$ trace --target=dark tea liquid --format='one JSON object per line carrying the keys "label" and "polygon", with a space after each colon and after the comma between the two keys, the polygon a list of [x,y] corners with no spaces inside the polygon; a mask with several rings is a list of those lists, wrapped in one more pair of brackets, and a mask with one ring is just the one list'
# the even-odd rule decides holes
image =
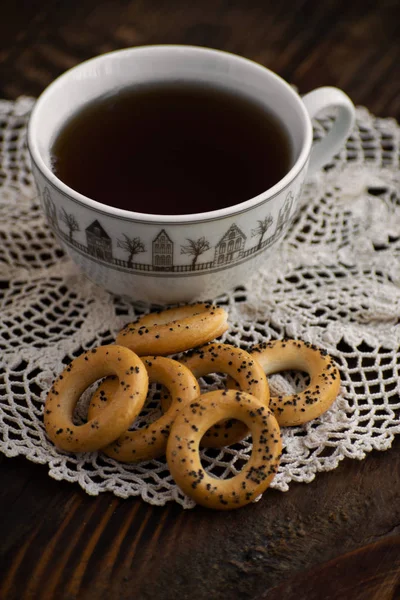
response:
{"label": "dark tea liquid", "polygon": [[52,148],[52,168],[57,177],[70,187],[88,197],[107,205],[143,213],[162,214],[184,214],[210,211],[241,203],[265,191],[279,181],[291,168],[291,150],[288,135],[283,125],[262,106],[242,95],[207,85],[196,83],[169,82],[130,88],[97,100],[89,104],[71,118],[60,132]]}

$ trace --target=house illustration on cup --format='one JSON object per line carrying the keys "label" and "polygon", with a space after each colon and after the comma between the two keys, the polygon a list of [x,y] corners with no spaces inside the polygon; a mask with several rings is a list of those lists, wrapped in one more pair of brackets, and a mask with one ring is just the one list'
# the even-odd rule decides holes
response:
{"label": "house illustration on cup", "polygon": [[102,260],[108,261],[112,261],[113,256],[112,251],[112,240],[97,219],[95,220],[85,229],[87,246],[87,252],[92,255]]}
{"label": "house illustration on cup", "polygon": [[171,270],[173,267],[173,249],[174,245],[164,228],[157,235],[154,239],[152,243],[152,265],[155,270]]}
{"label": "house illustration on cup", "polygon": [[236,224],[232,224],[227,231],[215,246],[214,263],[216,265],[220,265],[232,262],[239,259],[242,256],[247,237]]}

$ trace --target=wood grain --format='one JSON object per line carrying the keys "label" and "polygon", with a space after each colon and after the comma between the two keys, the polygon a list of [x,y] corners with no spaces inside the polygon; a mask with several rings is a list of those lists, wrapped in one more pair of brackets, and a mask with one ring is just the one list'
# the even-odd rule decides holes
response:
{"label": "wood grain", "polygon": [[320,85],[336,85],[343,88],[357,104],[364,104],[377,115],[400,117],[400,87],[398,75],[398,63],[400,56],[400,4],[395,0],[378,0],[366,3],[360,0],[301,0],[285,2],[264,2],[252,0],[206,0],[196,3],[171,0],[167,3],[157,0],[119,0],[99,2],[95,0],[69,1],[34,0],[28,4],[29,8],[21,12],[12,0],[3,0],[1,11],[9,17],[0,24],[0,94],[11,99],[22,94],[37,96],[55,77],[78,62],[103,52],[133,45],[165,43],[188,43],[218,48],[240,54],[269,67],[297,86],[303,94]]}
{"label": "wood grain", "polygon": [[[391,452],[373,453],[365,461],[346,461],[331,473],[322,473],[310,484],[292,484],[290,492],[284,493],[269,490],[260,502],[238,511],[220,514],[199,508],[186,512],[173,503],[164,508],[152,507],[138,499],[120,500],[107,493],[96,498],[87,497],[77,486],[48,479],[45,467],[31,464],[23,459],[3,459],[1,468],[3,492],[0,501],[2,516],[0,598],[77,598],[81,599],[102,598],[106,592],[113,598],[130,598],[133,590],[136,598],[168,599],[174,597],[203,599],[216,598],[260,598],[268,590],[294,575],[345,553],[353,552],[367,544],[387,540],[400,533],[400,440],[396,440]],[[389,568],[384,555],[379,559],[379,544],[374,555],[380,568],[380,582],[390,587],[400,571]],[[354,586],[366,576],[362,569],[349,566],[349,573],[354,573]],[[324,577],[315,575],[316,592],[324,590]],[[399,546],[395,544],[389,554],[400,557]]]}
{"label": "wood grain", "polygon": [[[383,453],[373,452],[362,462],[346,460],[334,471],[320,474],[311,484],[292,484],[287,494],[269,490],[260,502],[232,513],[216,513],[199,508],[186,512],[173,502],[164,508],[153,507],[139,499],[121,500],[107,493],[95,498],[87,495],[76,485],[49,479],[46,467],[36,465],[22,458],[0,458],[0,599],[21,599],[95,600],[103,598],[149,600],[290,599],[310,600],[327,598],[327,581],[332,591],[331,598],[377,600],[399,598],[400,470],[400,441],[396,438],[391,449]],[[2,0],[0,27],[0,97],[37,96],[55,77],[80,61],[102,52],[133,45],[161,43],[182,43],[209,46],[241,54],[273,69],[304,93],[320,85],[337,85],[376,115],[400,118],[400,88],[398,69],[400,54],[400,6],[397,0],[366,1],[356,0],[296,0],[281,2],[246,0],[205,0],[201,2],[126,0],[30,0],[22,5],[14,0]]]}
{"label": "wood grain", "polygon": [[365,547],[337,558],[316,568],[296,576],[287,582],[267,592],[260,600],[298,600],[299,594],[308,600],[318,600],[321,596],[321,589],[326,588],[329,600],[341,600],[346,597],[355,600],[395,600],[400,597],[400,536],[396,536]]}

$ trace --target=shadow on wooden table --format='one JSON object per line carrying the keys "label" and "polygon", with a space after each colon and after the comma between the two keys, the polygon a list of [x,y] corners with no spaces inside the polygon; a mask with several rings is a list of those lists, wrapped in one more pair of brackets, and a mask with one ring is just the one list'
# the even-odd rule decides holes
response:
{"label": "shadow on wooden table", "polygon": [[348,600],[396,600],[400,598],[400,536],[394,536],[377,543],[369,545],[353,552],[346,554],[317,567],[295,576],[288,581],[274,588],[261,596],[259,600],[310,600]]}

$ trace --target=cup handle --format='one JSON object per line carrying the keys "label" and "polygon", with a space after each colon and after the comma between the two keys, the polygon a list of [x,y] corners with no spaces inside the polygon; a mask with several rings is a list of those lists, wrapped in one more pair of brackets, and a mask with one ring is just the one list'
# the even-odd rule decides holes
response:
{"label": "cup handle", "polygon": [[349,97],[345,93],[338,89],[333,87],[323,87],[310,92],[301,98],[311,119],[315,117],[321,110],[331,107],[335,107],[339,108],[337,117],[329,133],[320,141],[314,143],[311,152],[308,174],[311,175],[328,163],[333,156],[342,148],[353,126],[355,118],[355,108]]}

